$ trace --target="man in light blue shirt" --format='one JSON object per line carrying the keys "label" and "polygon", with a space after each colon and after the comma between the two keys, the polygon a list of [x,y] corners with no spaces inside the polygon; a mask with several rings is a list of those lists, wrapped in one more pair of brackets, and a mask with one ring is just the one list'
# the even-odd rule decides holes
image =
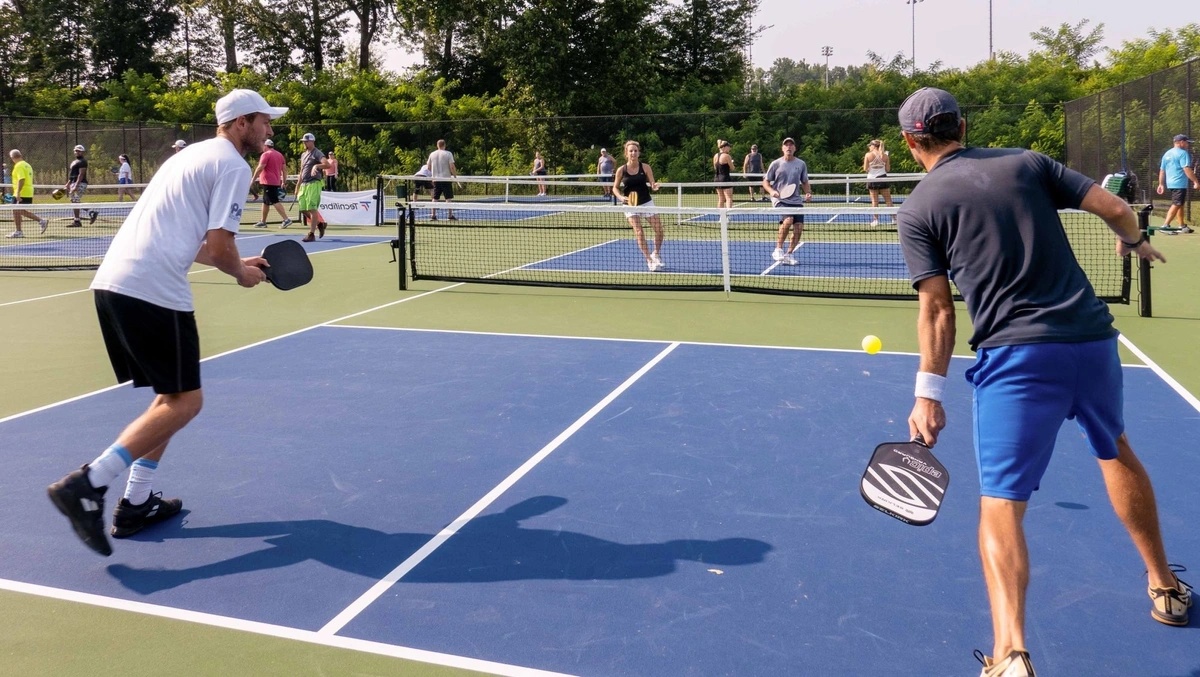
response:
{"label": "man in light blue shirt", "polygon": [[[1191,158],[1188,150],[1191,140],[1187,135],[1179,134],[1174,137],[1174,146],[1166,152],[1161,160],[1157,191],[1162,196],[1167,189],[1171,192],[1171,204],[1166,215],[1162,232],[1166,234],[1189,233],[1194,232],[1183,220],[1183,206],[1186,202],[1189,181],[1195,189],[1200,189],[1200,182],[1191,167]],[[1179,228],[1171,228],[1171,223],[1177,215],[1180,223]]]}

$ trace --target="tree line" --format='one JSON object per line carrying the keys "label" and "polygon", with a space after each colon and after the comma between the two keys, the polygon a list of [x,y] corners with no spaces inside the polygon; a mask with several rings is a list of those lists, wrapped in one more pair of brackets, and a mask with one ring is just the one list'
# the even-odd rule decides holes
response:
{"label": "tree line", "polygon": [[[1065,139],[1061,103],[1200,56],[1200,24],[1164,29],[1100,53],[1104,27],[1085,20],[1032,33],[1036,48],[1028,54],[1004,53],[966,69],[949,69],[936,64],[915,72],[907,56],[867,53],[865,63],[826,70],[824,64],[781,58],[764,70],[747,63],[744,49],[762,29],[752,23],[758,0],[689,0],[668,4],[639,0],[328,0],[270,5],[262,0],[41,0],[0,0],[0,114],[211,124],[212,104],[233,86],[258,89],[292,110],[277,127],[277,143],[297,145],[303,131],[317,131],[326,149],[336,149],[343,166],[364,173],[412,173],[440,137],[448,140],[462,171],[477,174],[525,174],[535,150],[543,151],[554,174],[592,172],[601,146],[617,150],[625,138],[637,138],[659,176],[676,181],[705,180],[717,138],[732,140],[738,155],[755,143],[769,156],[785,135],[797,138],[798,152],[818,172],[857,172],[868,139],[881,137],[895,149],[900,140],[894,112],[906,95],[918,86],[935,85],[954,92],[968,112],[970,144],[1026,146],[1062,159]],[[385,38],[421,54],[421,64],[401,74],[383,70],[378,50]],[[895,171],[916,170],[907,153],[892,153]]]}

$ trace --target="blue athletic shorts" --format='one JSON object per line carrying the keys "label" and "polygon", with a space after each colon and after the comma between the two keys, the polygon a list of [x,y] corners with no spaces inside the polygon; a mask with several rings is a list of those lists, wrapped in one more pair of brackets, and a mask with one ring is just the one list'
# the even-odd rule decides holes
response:
{"label": "blue athletic shorts", "polygon": [[1124,432],[1123,409],[1123,378],[1115,338],[1079,343],[1039,343],[979,349],[976,362],[965,374],[974,389],[974,438],[982,495],[1026,502],[1037,488],[1050,460],[1062,421],[1074,418],[1097,459],[1117,458],[1116,439]]}

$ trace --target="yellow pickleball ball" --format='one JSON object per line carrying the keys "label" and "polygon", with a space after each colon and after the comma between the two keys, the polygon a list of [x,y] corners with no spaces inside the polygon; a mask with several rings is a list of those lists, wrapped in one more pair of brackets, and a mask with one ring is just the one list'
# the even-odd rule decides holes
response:
{"label": "yellow pickleball ball", "polygon": [[862,339],[862,349],[869,354],[877,354],[882,348],[882,342],[876,335],[868,335]]}

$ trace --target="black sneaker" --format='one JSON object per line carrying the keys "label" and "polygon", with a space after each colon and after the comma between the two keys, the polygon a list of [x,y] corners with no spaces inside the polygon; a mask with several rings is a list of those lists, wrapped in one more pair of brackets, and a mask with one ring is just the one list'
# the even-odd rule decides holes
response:
{"label": "black sneaker", "polygon": [[323,238],[325,234],[326,230],[326,222],[320,222],[317,224],[318,232],[318,238]]}
{"label": "black sneaker", "polygon": [[163,499],[161,491],[151,494],[145,502],[139,505],[132,505],[127,499],[123,498],[119,501],[114,511],[111,533],[114,538],[126,538],[140,531],[145,527],[168,519],[178,514],[182,508],[182,500],[175,498]]}
{"label": "black sneaker", "polygon": [[71,224],[70,224],[66,227],[71,228],[81,228],[82,226],[81,221],[78,219],[74,219]]}
{"label": "black sneaker", "polygon": [[95,210],[91,210],[88,212],[89,224],[90,226],[95,222],[98,217],[98,212]]}
{"label": "black sneaker", "polygon": [[48,487],[48,496],[60,512],[68,518],[77,536],[92,550],[107,557],[113,553],[104,531],[104,494],[107,487],[95,489],[87,479],[88,466],[85,465]]}

